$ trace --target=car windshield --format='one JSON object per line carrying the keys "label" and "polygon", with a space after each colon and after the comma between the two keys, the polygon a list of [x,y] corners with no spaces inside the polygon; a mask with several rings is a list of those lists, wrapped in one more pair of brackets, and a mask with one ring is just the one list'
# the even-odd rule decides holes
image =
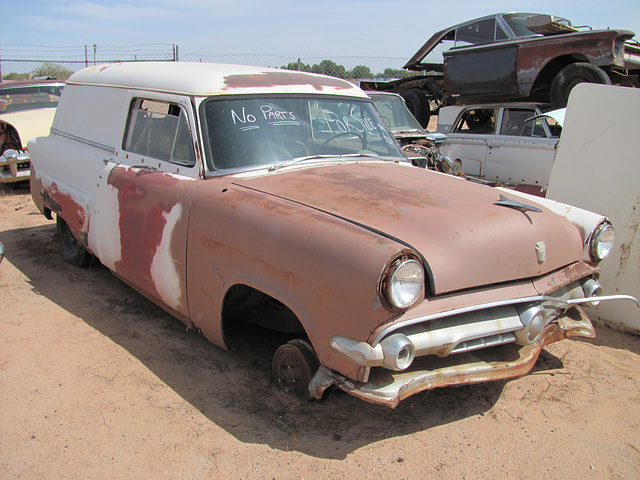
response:
{"label": "car windshield", "polygon": [[239,96],[232,98],[213,97],[203,102],[201,109],[207,163],[210,170],[231,169],[259,165],[274,165],[314,158],[357,156],[366,156],[394,160],[407,160],[372,103],[365,99],[345,97],[311,96],[289,96],[278,97]]}
{"label": "car windshield", "polygon": [[23,110],[46,108],[52,108],[57,106],[64,84],[47,84],[45,85],[24,85],[12,87],[6,87],[0,88],[0,114]]}
{"label": "car windshield", "polygon": [[[539,33],[531,30],[526,26],[527,18],[538,15],[539,14],[523,13],[504,14],[503,18],[517,37],[539,36]],[[553,17],[554,21],[560,25],[571,26],[571,22],[565,18],[557,17]]]}
{"label": "car windshield", "polygon": [[420,124],[407,108],[402,98],[395,95],[372,94],[371,98],[376,108],[393,133],[410,132],[425,132]]}

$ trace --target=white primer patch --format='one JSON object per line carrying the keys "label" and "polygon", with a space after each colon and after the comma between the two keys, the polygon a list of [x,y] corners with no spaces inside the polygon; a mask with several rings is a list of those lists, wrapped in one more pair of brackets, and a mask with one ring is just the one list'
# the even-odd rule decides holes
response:
{"label": "white primer patch", "polygon": [[150,273],[156,289],[164,303],[173,308],[179,310],[182,291],[180,274],[172,257],[171,252],[171,239],[177,223],[182,216],[183,206],[178,203],[167,213],[163,211],[163,217],[166,222],[161,241],[157,248],[152,261]]}
{"label": "white primer patch", "polygon": [[[94,212],[95,219],[90,225],[89,240],[91,249],[95,252],[103,265],[115,272],[115,264],[120,261],[122,257],[121,248],[120,213],[118,190],[109,185],[105,185],[99,189],[96,205],[98,206]],[[95,246],[91,243],[95,241]]]}

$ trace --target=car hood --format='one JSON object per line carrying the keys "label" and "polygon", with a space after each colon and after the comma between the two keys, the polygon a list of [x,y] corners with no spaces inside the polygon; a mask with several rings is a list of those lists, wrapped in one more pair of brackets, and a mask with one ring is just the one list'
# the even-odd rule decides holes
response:
{"label": "car hood", "polygon": [[427,135],[426,132],[399,128],[391,128],[392,133],[396,139],[416,139],[414,140],[426,139]]}
{"label": "car hood", "polygon": [[39,108],[41,109],[26,110],[10,113],[0,114],[0,121],[11,125],[18,131],[23,148],[26,148],[28,142],[31,138],[48,135],[51,127],[56,110],[56,108]]}
{"label": "car hood", "polygon": [[486,186],[474,184],[459,178],[402,164],[378,163],[346,163],[287,170],[252,178],[236,178],[234,184],[298,203],[361,226],[411,247],[424,257],[430,269],[433,293],[440,293],[536,277],[582,259],[582,241],[577,228],[565,219],[537,205],[542,211],[525,211],[496,204],[504,193]]}

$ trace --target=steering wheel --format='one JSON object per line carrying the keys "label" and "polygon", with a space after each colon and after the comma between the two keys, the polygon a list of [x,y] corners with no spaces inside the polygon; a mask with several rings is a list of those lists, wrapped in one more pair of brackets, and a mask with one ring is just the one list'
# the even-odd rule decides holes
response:
{"label": "steering wheel", "polygon": [[360,140],[362,149],[366,149],[366,141],[364,135],[359,133],[353,132],[338,132],[325,140],[318,146],[316,151],[319,153],[327,144],[342,136],[357,136]]}

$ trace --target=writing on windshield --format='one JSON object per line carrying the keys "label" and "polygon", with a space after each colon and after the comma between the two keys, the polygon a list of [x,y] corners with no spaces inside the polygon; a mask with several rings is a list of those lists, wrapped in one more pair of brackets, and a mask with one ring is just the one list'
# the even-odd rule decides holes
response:
{"label": "writing on windshield", "polygon": [[206,135],[207,160],[213,170],[283,162],[302,157],[318,155],[327,156],[340,156],[361,154],[398,157],[403,157],[394,139],[373,105],[366,99],[339,98],[335,97],[321,99],[316,96],[307,96],[255,97],[213,98],[203,104],[204,131]]}

